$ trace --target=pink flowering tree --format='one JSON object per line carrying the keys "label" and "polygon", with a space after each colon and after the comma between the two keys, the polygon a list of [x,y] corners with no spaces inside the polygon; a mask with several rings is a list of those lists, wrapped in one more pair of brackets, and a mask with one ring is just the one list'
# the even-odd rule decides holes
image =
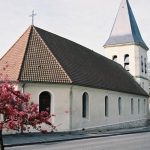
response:
{"label": "pink flowering tree", "polygon": [[23,131],[29,131],[31,127],[37,130],[45,133],[47,131],[42,129],[41,126],[41,124],[45,123],[46,124],[49,126],[50,131],[51,131],[55,130],[55,126],[53,125],[51,121],[52,115],[51,115],[46,111],[39,112],[38,107],[38,105],[32,102],[30,102],[30,95],[28,94],[23,93],[17,90],[15,90],[15,85],[9,82],[5,81],[0,83],[0,123],[1,143],[1,149],[4,150],[2,136],[2,130],[4,129],[9,130],[9,129],[18,131],[19,132],[23,133]]}

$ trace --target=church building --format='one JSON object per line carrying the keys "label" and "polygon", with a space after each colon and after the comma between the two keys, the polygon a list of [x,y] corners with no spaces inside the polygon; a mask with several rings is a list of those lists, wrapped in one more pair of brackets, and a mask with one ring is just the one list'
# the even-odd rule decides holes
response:
{"label": "church building", "polygon": [[148,121],[148,116],[149,112],[148,105],[148,100],[149,96],[147,92],[148,85],[147,72],[147,52],[148,48],[142,38],[130,6],[128,0],[122,0],[118,13],[109,38],[104,46],[106,54],[105,57],[89,49],[74,42],[52,33],[39,28],[33,25],[29,27],[4,56],[0,59],[0,69],[1,69],[8,64],[9,66],[4,72],[8,77],[10,81],[17,82],[16,87],[22,91],[31,94],[31,100],[39,104],[39,111],[45,110],[49,107],[49,113],[57,115],[52,120],[53,124],[56,125],[58,131],[69,131],[85,129],[98,127],[103,128],[121,128],[145,125]]}

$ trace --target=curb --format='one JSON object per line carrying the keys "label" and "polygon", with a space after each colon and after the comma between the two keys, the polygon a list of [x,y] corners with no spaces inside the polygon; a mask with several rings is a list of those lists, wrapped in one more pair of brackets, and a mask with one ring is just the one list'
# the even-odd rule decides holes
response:
{"label": "curb", "polygon": [[127,131],[120,133],[122,132],[118,133],[108,133],[100,135],[87,136],[83,137],[70,138],[55,140],[50,140],[44,141],[34,142],[30,143],[32,142],[27,143],[15,144],[7,144],[3,146],[5,147],[14,147],[18,146],[33,145],[39,144],[52,143],[63,142],[68,141],[72,141],[84,139],[91,139],[103,137],[115,136],[119,135],[134,134],[142,133],[146,132],[150,132],[150,129],[146,130],[136,131]]}

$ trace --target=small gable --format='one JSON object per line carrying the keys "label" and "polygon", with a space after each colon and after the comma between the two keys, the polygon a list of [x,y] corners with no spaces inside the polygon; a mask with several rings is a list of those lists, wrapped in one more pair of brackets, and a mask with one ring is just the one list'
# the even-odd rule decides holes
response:
{"label": "small gable", "polygon": [[43,82],[62,83],[71,83],[71,81],[70,79],[64,70],[55,57],[52,53],[50,49],[46,46],[44,42],[39,35],[34,27],[33,28],[30,37],[27,49],[26,48],[26,53],[25,55],[19,80],[24,81],[39,82]]}

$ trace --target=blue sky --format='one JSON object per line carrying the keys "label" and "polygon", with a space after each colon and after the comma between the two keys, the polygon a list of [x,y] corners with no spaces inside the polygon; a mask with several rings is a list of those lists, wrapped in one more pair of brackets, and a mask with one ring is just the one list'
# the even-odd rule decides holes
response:
{"label": "blue sky", "polygon": [[[104,52],[103,45],[107,39],[109,35],[116,15],[120,4],[121,0],[0,0],[1,3],[0,8],[0,58],[6,52],[31,24],[31,19],[29,16],[34,8],[34,10],[37,14],[34,25],[69,39],[87,47],[99,53],[103,54]],[[150,17],[149,13],[150,7],[150,0],[129,0],[130,3],[139,27],[143,38],[148,46],[150,47]],[[150,60],[150,53],[148,53],[149,62]]]}

